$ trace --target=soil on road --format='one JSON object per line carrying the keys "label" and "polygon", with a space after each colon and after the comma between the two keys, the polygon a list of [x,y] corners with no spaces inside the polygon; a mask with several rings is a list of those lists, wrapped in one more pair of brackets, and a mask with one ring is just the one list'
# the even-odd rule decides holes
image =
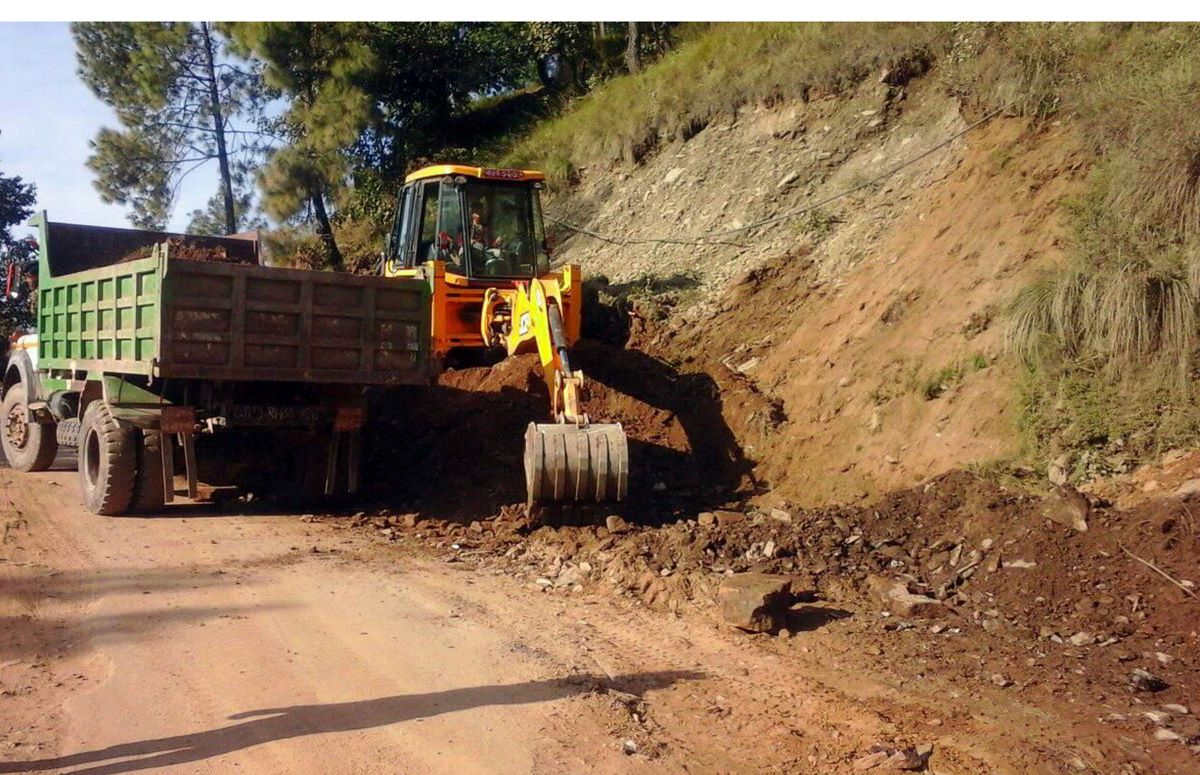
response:
{"label": "soil on road", "polygon": [[82,510],[73,470],[61,470],[27,476],[0,467],[0,772],[122,773],[127,772],[365,773],[426,772],[854,772],[880,765],[895,750],[934,749],[924,766],[934,773],[1108,771],[1115,750],[1128,771],[1157,771],[1151,747],[1111,735],[1084,710],[1023,706],[1020,696],[961,692],[953,676],[903,674],[833,619],[784,639],[735,633],[697,610],[665,615],[610,596],[548,594],[487,565],[447,561],[297,514],[236,514],[186,505],[158,518],[101,518]]}

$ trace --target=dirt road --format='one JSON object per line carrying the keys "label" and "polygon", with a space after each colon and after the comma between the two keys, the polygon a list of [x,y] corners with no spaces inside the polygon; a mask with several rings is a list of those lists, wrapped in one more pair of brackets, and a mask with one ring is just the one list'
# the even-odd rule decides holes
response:
{"label": "dirt road", "polygon": [[367,535],[305,520],[302,515],[230,515],[192,507],[154,519],[94,517],[81,509],[72,470],[25,476],[0,467],[0,772],[389,772],[859,772],[871,746],[933,746],[930,772],[1115,772],[1114,750],[1129,771],[1156,771],[1155,756],[1145,744],[1109,735],[1077,709],[1023,706],[1018,696],[962,691],[953,676],[894,669],[833,618],[786,640],[735,634],[695,611],[667,617],[606,596],[548,594],[466,562],[449,563],[404,552]]}

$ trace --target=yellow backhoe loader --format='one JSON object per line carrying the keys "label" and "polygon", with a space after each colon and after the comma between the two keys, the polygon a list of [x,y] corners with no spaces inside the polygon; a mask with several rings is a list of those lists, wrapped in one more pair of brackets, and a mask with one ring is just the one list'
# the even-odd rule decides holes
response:
{"label": "yellow backhoe loader", "polygon": [[570,366],[569,349],[580,336],[582,308],[581,274],[576,264],[552,271],[539,198],[545,175],[535,171],[437,164],[407,176],[385,252],[383,270],[387,277],[423,277],[430,286],[432,355],[443,360],[458,351],[502,348],[509,354],[537,351],[551,396],[552,423],[531,423],[526,431],[524,461],[529,504],[620,501],[627,495],[629,468],[627,438],[619,423],[593,423],[580,407],[584,375]]}

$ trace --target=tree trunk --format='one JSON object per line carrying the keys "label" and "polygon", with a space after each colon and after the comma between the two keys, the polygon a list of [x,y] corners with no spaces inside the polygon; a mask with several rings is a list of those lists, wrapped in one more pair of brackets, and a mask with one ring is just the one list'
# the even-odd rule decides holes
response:
{"label": "tree trunk", "polygon": [[625,55],[625,59],[628,72],[632,74],[639,72],[641,68],[640,53],[639,27],[638,22],[631,21],[626,23],[628,29]]}
{"label": "tree trunk", "polygon": [[327,260],[331,269],[341,272],[344,268],[344,262],[335,240],[330,219],[326,210],[322,192],[317,188],[313,188],[309,196],[318,225],[317,233],[325,247]]}
{"label": "tree trunk", "polygon": [[218,158],[224,204],[225,228],[227,235],[237,232],[237,220],[235,211],[231,172],[225,140],[225,119],[222,111],[215,68],[214,46],[208,22],[200,22],[202,36],[209,95],[209,106],[212,119]]}

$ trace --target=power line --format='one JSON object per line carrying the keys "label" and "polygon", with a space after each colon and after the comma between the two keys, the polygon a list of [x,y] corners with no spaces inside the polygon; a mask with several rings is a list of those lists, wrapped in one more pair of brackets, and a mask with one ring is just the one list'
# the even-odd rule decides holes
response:
{"label": "power line", "polygon": [[685,245],[722,244],[745,247],[736,243],[724,242],[715,239],[745,232],[774,223],[793,218],[843,198],[876,184],[927,157],[1001,114],[1013,104],[1009,103],[992,111],[973,123],[919,154],[899,164],[879,175],[819,201],[739,227],[711,232],[689,237],[623,237],[603,234],[547,215],[546,219],[569,230],[615,245],[624,245],[652,243]]}

